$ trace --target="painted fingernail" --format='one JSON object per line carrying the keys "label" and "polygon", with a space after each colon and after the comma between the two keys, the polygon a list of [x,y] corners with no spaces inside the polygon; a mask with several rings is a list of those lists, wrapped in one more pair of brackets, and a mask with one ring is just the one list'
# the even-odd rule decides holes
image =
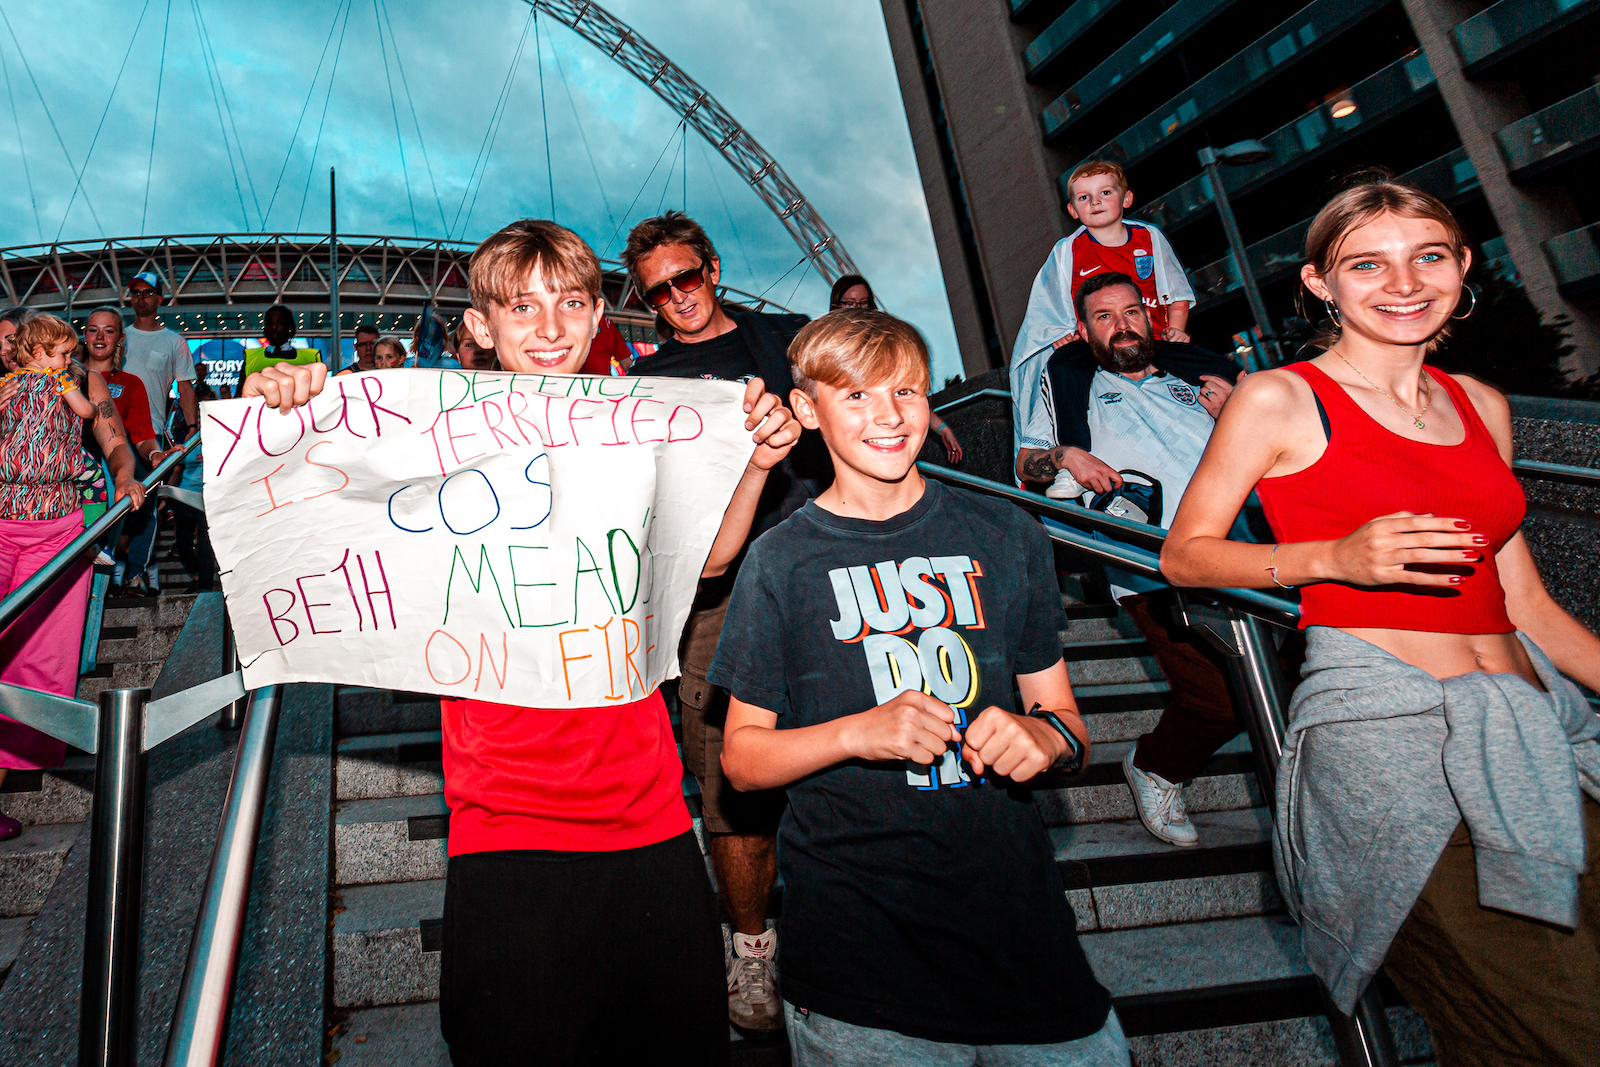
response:
{"label": "painted fingernail", "polygon": [[1459,584],[1464,580],[1464,576],[1458,575],[1452,575],[1449,579],[1450,584]]}
{"label": "painted fingernail", "polygon": [[1487,545],[1488,541],[1487,537],[1483,535],[1474,535],[1471,540],[1473,544],[1480,545]]}
{"label": "painted fingernail", "polygon": [[1470,522],[1463,520],[1455,520],[1455,526],[1459,529],[1464,530],[1468,530],[1472,528],[1472,524]]}

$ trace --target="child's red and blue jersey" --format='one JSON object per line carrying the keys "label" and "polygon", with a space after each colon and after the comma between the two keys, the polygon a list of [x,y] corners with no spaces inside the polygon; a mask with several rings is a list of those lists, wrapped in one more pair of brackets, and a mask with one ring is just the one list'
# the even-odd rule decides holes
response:
{"label": "child's red and blue jersey", "polygon": [[1135,280],[1139,287],[1156,337],[1169,325],[1166,305],[1161,301],[1155,276],[1155,246],[1148,228],[1129,222],[1124,224],[1128,235],[1127,242],[1119,246],[1102,246],[1086,228],[1072,239],[1072,267],[1071,294],[1074,300],[1083,283],[1098,273],[1122,273]]}

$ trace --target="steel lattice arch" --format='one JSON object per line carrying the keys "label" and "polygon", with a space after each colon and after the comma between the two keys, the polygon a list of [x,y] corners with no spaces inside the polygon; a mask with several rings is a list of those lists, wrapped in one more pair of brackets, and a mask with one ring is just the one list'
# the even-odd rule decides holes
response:
{"label": "steel lattice arch", "polygon": [[789,232],[818,273],[830,283],[842,275],[859,272],[841,242],[778,163],[720,103],[669,58],[600,6],[586,0],[523,0],[575,31],[648,87],[721,153],[727,162],[748,183]]}
{"label": "steel lattice arch", "polygon": [[[197,234],[118,238],[30,245],[0,249],[0,307],[28,305],[81,321],[98,304],[120,305],[128,281],[138,272],[153,268],[168,282],[162,320],[188,336],[258,336],[262,311],[273,303],[284,303],[297,313],[299,335],[312,337],[329,335],[329,238],[327,234],[271,234]],[[456,318],[469,303],[467,268],[474,243],[401,237],[341,234],[338,239],[341,332],[348,337],[357,325],[370,324],[386,331],[410,331],[424,306],[430,304],[447,320]],[[653,315],[643,304],[619,262],[605,260],[603,288],[609,315],[631,340],[656,341]],[[731,303],[756,309],[785,310],[771,300],[723,286],[718,291]]]}

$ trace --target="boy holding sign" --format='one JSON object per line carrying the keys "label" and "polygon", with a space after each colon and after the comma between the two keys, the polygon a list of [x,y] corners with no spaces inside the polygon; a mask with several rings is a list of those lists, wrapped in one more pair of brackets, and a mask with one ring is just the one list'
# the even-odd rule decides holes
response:
{"label": "boy holding sign", "polygon": [[[1050,547],[1041,527],[1012,505],[922,479],[914,464],[929,422],[927,350],[914,328],[880,311],[839,310],[803,328],[790,348],[796,417],[823,436],[835,468],[833,485],[751,546],[742,565],[709,678],[732,693],[721,762],[737,789],[788,788],[789,805],[779,829],[786,1023],[795,1067],[893,1063],[1025,1063],[1042,1067],[1108,1067],[1129,1063],[1128,1048],[1106,992],[1090,971],[1045,831],[1029,795],[1015,787],[1047,771],[1082,768],[1089,736],[1076,710],[1058,634],[1065,628]],[[1012,701],[1013,678],[1027,712]]]}
{"label": "boy holding sign", "polygon": [[[580,709],[529,708],[461,698],[441,700],[446,799],[451,813],[440,988],[441,1025],[455,1064],[571,1063],[596,1050],[610,1063],[645,1058],[663,1047],[694,1064],[728,1061],[725,977],[715,904],[681,790],[683,771],[660,692],[640,700]],[[495,352],[505,370],[550,376],[579,373],[602,319],[601,268],[591,248],[570,231],[546,220],[522,220],[487,238],[471,259],[472,306],[464,315],[477,346]],[[747,385],[743,404],[756,447],[724,516],[702,573],[720,575],[742,549],[767,473],[792,447],[800,432],[787,408],[756,379]],[[322,391],[327,369],[320,364],[272,366],[248,379],[242,392],[288,412]]]}

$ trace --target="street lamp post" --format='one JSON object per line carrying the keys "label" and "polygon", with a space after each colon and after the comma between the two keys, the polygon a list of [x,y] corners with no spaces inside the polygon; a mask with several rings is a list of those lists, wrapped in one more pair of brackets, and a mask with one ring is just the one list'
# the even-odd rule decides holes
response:
{"label": "street lamp post", "polygon": [[1281,361],[1274,326],[1264,303],[1221,176],[1221,165],[1247,165],[1261,162],[1271,157],[1273,152],[1259,141],[1243,140],[1219,149],[1207,146],[1197,152],[1199,161],[1206,172],[1217,208],[1245,293],[1250,310],[1261,332],[1261,349],[1268,366]]}

